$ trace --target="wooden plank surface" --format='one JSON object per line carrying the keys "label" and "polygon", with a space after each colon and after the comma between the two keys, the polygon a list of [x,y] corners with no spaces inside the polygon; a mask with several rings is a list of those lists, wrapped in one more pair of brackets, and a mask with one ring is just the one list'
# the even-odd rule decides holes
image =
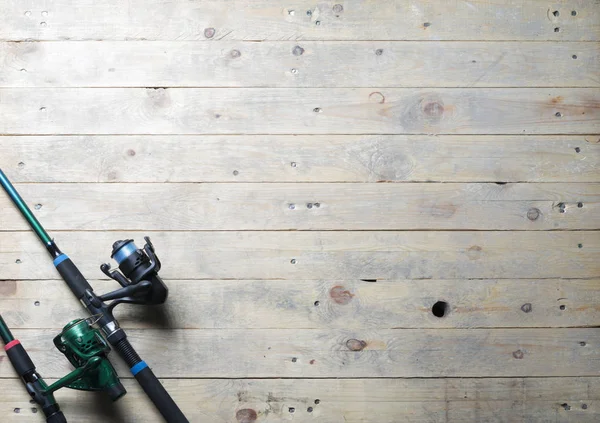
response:
{"label": "wooden plank surface", "polygon": [[[139,353],[151,365],[157,377],[180,378],[211,377],[300,377],[304,378],[343,377],[389,378],[394,377],[482,377],[565,376],[597,376],[600,356],[600,332],[594,328],[512,329],[349,329],[207,329],[203,330],[185,329],[131,329],[127,331],[129,339]],[[45,377],[60,377],[70,371],[71,365],[52,346],[52,340],[58,330],[26,329],[14,329],[14,334],[23,344],[38,368],[43,369]],[[12,376],[15,372],[9,361],[3,359],[0,363],[0,377]],[[129,370],[122,360],[112,360],[119,373],[125,375]]]}
{"label": "wooden plank surface", "polygon": [[503,89],[483,88],[461,89],[362,88],[344,89],[282,89],[242,88],[238,89],[202,88],[108,88],[100,90],[92,88],[2,88],[0,92],[0,134],[7,134],[306,134],[393,134],[587,134],[597,132],[600,127],[600,89],[583,88],[529,89],[525,88]]}
{"label": "wooden plank surface", "polygon": [[[418,184],[270,184],[268,190],[261,184],[62,184],[18,184],[17,189],[30,203],[48,230],[344,230],[442,230],[446,229],[501,230],[595,229],[600,227],[600,184],[433,184],[428,183]],[[28,230],[29,226],[7,197],[0,197],[0,227],[4,230]],[[144,201],[130,201],[137,197]],[[68,203],[68,213],[63,207]]]}
{"label": "wooden plank surface", "polygon": [[[160,274],[167,279],[418,279],[521,278],[600,278],[600,238],[597,231],[441,231],[379,231],[343,231],[339,232],[303,231],[267,232],[262,231],[192,232],[123,232],[85,232],[69,231],[54,234],[58,245],[69,254],[88,278],[102,277],[98,266],[109,259],[110,247],[116,239],[134,238],[141,242],[143,234],[151,236],[159,257],[164,264]],[[57,275],[45,250],[33,233],[26,232],[0,232],[0,264],[3,270],[3,279],[56,279]]]}
{"label": "wooden plank surface", "polygon": [[[394,280],[387,281],[334,280],[318,280],[265,281],[261,280],[222,281],[166,280],[170,292],[168,303],[160,308],[119,307],[117,312],[121,326],[127,328],[241,329],[246,328],[269,329],[426,328],[561,327],[600,327],[600,300],[596,294],[600,280],[549,279],[545,280]],[[82,312],[81,304],[68,293],[63,281],[7,281],[0,281],[0,309],[13,328],[48,328],[59,329]],[[97,294],[106,293],[118,287],[114,281],[96,281],[90,281]],[[432,307],[439,301],[447,302],[447,308],[442,317],[433,316]]]}
{"label": "wooden plank surface", "polygon": [[[232,422],[240,423],[293,421],[308,422],[371,422],[376,414],[377,422],[434,422],[498,421],[498,416],[512,422],[550,421],[555,422],[596,422],[600,416],[597,405],[600,395],[599,379],[592,377],[566,378],[464,379],[312,379],[268,379],[222,380],[208,379],[161,380],[191,421]],[[111,403],[100,394],[82,393],[66,389],[56,395],[65,414],[73,421],[84,423],[124,422],[139,423],[158,421],[159,417],[137,384],[130,380],[123,380],[128,394],[116,403]],[[0,388],[4,393],[0,399],[1,417],[7,419],[18,418],[22,422],[40,422],[40,414],[32,411],[35,406],[29,403],[22,384],[14,379],[0,379]]]}
{"label": "wooden plank surface", "polygon": [[505,87],[600,87],[600,44],[587,42],[571,43],[508,42],[500,43],[464,42],[319,42],[301,41],[271,42],[223,42],[215,43],[180,42],[38,42],[0,43],[0,56],[5,58],[0,65],[0,87],[295,87]]}
{"label": "wooden plank surface", "polygon": [[76,7],[69,0],[52,0],[41,3],[24,3],[18,0],[5,0],[0,9],[0,15],[4,17],[4,24],[0,30],[0,39],[7,40],[35,39],[40,40],[223,40],[292,40],[296,39],[373,40],[600,40],[600,20],[597,5],[589,0],[558,0],[551,3],[541,0],[529,1],[509,0],[492,2],[435,0],[426,2],[397,0],[384,2],[375,0],[363,1],[359,0],[331,1],[318,3],[302,0],[289,1],[284,4],[273,0],[245,1],[210,0],[199,4],[182,0],[171,1],[163,0],[154,1],[151,7],[143,0],[97,2],[93,0],[78,1]]}
{"label": "wooden plank surface", "polygon": [[[600,135],[544,136],[404,136],[400,135],[362,136],[265,136],[245,135],[236,136],[5,136],[0,139],[0,165],[14,182],[377,182],[426,181],[455,182],[600,182]],[[49,148],[61,161],[46,160]]]}

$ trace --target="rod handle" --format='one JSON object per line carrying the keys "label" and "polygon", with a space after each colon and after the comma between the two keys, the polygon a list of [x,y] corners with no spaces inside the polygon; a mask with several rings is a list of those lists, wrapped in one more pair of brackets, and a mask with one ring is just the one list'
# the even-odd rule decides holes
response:
{"label": "rod handle", "polygon": [[87,290],[92,290],[92,288],[88,282],[76,266],[68,256],[63,253],[54,259],[54,265],[75,296],[79,299],[83,298]]}

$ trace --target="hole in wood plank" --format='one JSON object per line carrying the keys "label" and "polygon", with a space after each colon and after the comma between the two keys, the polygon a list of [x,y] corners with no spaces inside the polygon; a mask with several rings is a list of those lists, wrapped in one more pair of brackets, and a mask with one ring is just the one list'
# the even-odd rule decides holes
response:
{"label": "hole in wood plank", "polygon": [[566,306],[564,305],[560,305],[559,308],[562,312],[563,311],[566,309]]}
{"label": "hole in wood plank", "polygon": [[578,248],[581,248],[579,249],[583,248],[583,244],[579,243],[578,246]]}
{"label": "hole in wood plank", "polygon": [[374,283],[377,282],[377,279],[361,279],[361,281]]}
{"label": "hole in wood plank", "polygon": [[447,302],[443,301],[437,301],[433,306],[431,310],[434,316],[439,317],[437,318],[442,318],[447,314],[449,306]]}
{"label": "hole in wood plank", "polygon": [[553,11],[553,15],[556,17],[558,17],[560,14],[558,10],[554,10],[556,11]]}
{"label": "hole in wood plank", "polygon": [[293,413],[295,412],[295,408],[293,407],[289,407],[288,409],[289,413]]}
{"label": "hole in wood plank", "polygon": [[572,55],[572,59],[576,59],[579,57],[576,55]]}
{"label": "hole in wood plank", "polygon": [[308,414],[309,413],[313,412],[313,407],[308,407],[307,410]]}
{"label": "hole in wood plank", "polygon": [[34,209],[36,210],[40,210],[42,208],[42,204],[38,203],[39,204],[35,204]]}
{"label": "hole in wood plank", "polygon": [[34,306],[40,306],[40,301],[35,301],[34,304]]}
{"label": "hole in wood plank", "polygon": [[578,13],[574,10],[572,11],[571,12],[571,16],[576,16],[577,14]]}
{"label": "hole in wood plank", "polygon": [[581,408],[585,410],[588,408],[588,405],[584,403],[585,404],[582,404]]}
{"label": "hole in wood plank", "polygon": [[17,166],[20,168],[24,168],[25,164],[24,162],[19,162]]}
{"label": "hole in wood plank", "polygon": [[377,56],[381,56],[383,53],[383,49],[377,49],[375,52],[375,53]]}
{"label": "hole in wood plank", "polygon": [[291,361],[294,363],[298,362],[297,361],[297,358],[295,357],[293,357]]}
{"label": "hole in wood plank", "polygon": [[580,153],[581,150],[580,147],[575,147],[575,149],[576,153]]}
{"label": "hole in wood plank", "polygon": [[559,27],[555,27],[554,30],[555,33],[557,33],[561,30],[560,29]]}
{"label": "hole in wood plank", "polygon": [[14,408],[13,411],[15,413],[20,413],[21,409],[17,407],[18,408]]}
{"label": "hole in wood plank", "polygon": [[316,405],[320,404],[320,399],[315,399],[314,402]]}
{"label": "hole in wood plank", "polygon": [[577,205],[578,208],[583,208],[583,203],[582,202],[578,202]]}
{"label": "hole in wood plank", "polygon": [[587,345],[585,341],[581,341],[579,344],[581,345],[579,346],[586,346]]}
{"label": "hole in wood plank", "polygon": [[16,259],[15,262],[17,264],[21,264],[22,263],[21,259]]}
{"label": "hole in wood plank", "polygon": [[314,306],[319,306],[320,305],[320,301],[315,301],[314,304]]}
{"label": "hole in wood plank", "polygon": [[561,406],[564,410],[568,411],[571,410],[571,406],[567,403],[562,403]]}

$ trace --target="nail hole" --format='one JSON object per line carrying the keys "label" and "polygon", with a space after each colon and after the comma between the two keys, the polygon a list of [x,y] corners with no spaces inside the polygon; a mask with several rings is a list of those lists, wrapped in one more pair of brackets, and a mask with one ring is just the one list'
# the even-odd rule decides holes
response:
{"label": "nail hole", "polygon": [[240,173],[239,172],[238,170],[234,170],[233,173],[234,176],[236,176]]}
{"label": "nail hole", "polygon": [[422,25],[426,28],[432,25],[430,24],[432,23],[427,22],[426,22]]}
{"label": "nail hole", "polygon": [[314,304],[314,306],[319,306],[320,305],[320,301],[315,301]]}
{"label": "nail hole", "polygon": [[310,10],[309,9],[306,13],[307,16],[312,16],[312,11]]}
{"label": "nail hole", "polygon": [[297,261],[296,259],[292,259],[291,261],[290,259],[290,263],[294,265],[298,262]]}
{"label": "nail hole", "polygon": [[288,10],[288,15],[293,15],[291,16],[295,15],[295,11],[293,10]]}
{"label": "nail hole", "polygon": [[34,304],[34,306],[39,306],[40,305],[40,301],[35,301]]}
{"label": "nail hole", "polygon": [[301,56],[305,51],[304,48],[301,47],[297,45],[297,46],[294,47],[292,51],[293,55],[297,56]]}
{"label": "nail hole", "polygon": [[213,38],[216,32],[215,28],[209,27],[211,28],[205,28],[204,32],[204,36],[207,38]]}
{"label": "nail hole", "polygon": [[563,409],[569,411],[567,410],[571,410],[571,406],[570,406],[566,403],[562,403],[561,406]]}
{"label": "nail hole", "polygon": [[46,22],[40,22],[40,26],[45,27],[47,26]]}
{"label": "nail hole", "polygon": [[291,361],[294,363],[298,362],[297,361],[297,358],[295,357],[293,357]]}
{"label": "nail hole", "polygon": [[318,107],[316,108],[315,109],[314,107],[313,112],[318,113],[319,113],[323,110],[322,109]]}
{"label": "nail hole", "polygon": [[297,163],[296,162],[292,162],[291,161],[290,166],[295,168],[296,166],[297,168]]}
{"label": "nail hole", "polygon": [[321,23],[322,22],[317,20],[315,23],[315,25],[319,26]]}
{"label": "nail hole", "polygon": [[583,203],[582,202],[578,202],[577,205],[578,208],[583,208]]}
{"label": "nail hole", "polygon": [[375,52],[375,53],[377,56],[381,56],[383,53],[383,49],[377,49]]}
{"label": "nail hole", "polygon": [[581,248],[579,249],[583,248],[583,244],[579,243],[578,246],[578,248]]}
{"label": "nail hole", "polygon": [[314,203],[314,205],[317,209],[318,208],[320,207],[320,203],[316,202],[318,203]]}
{"label": "nail hole", "polygon": [[295,204],[291,203],[293,204],[289,204],[288,207],[289,209],[294,210],[295,208]]}
{"label": "nail hole", "polygon": [[574,10],[572,11],[571,12],[571,16],[576,16],[577,14],[578,13]]}
{"label": "nail hole", "polygon": [[562,117],[562,113],[560,112],[556,112],[555,115],[557,117]]}
{"label": "nail hole", "polygon": [[38,409],[34,407],[32,407],[31,410],[31,412],[35,414],[36,413],[38,412]]}
{"label": "nail hole", "polygon": [[377,281],[377,279],[361,279],[361,281],[373,283],[376,283]]}
{"label": "nail hole", "polygon": [[230,52],[230,56],[233,58],[237,58],[241,56],[241,52],[238,50],[235,49]]}
{"label": "nail hole", "polygon": [[40,107],[39,110],[42,111],[46,111],[46,107]]}
{"label": "nail hole", "polygon": [[586,346],[586,342],[582,341],[578,344],[580,344],[580,346]]}
{"label": "nail hole", "polygon": [[298,73],[298,69],[294,68],[292,68],[291,71],[292,74],[296,74]]}
{"label": "nail hole", "polygon": [[13,411],[15,413],[20,413],[21,409],[19,408],[14,408]]}
{"label": "nail hole", "polygon": [[316,405],[320,404],[320,399],[315,399],[314,402]]}
{"label": "nail hole", "polygon": [[308,209],[312,209],[313,208],[313,204],[312,203],[308,203],[307,206]]}
{"label": "nail hole", "polygon": [[561,310],[565,310],[566,308],[566,306],[564,305],[560,305],[559,308]]}
{"label": "nail hole", "polygon": [[588,405],[584,403],[585,404],[582,404],[581,408],[585,410],[586,409],[588,408]]}
{"label": "nail hole", "polygon": [[565,213],[566,209],[566,207],[565,203],[558,203],[559,211],[561,213]]}
{"label": "nail hole", "polygon": [[295,412],[295,408],[293,407],[289,407],[288,409],[289,413],[293,413]]}
{"label": "nail hole", "polygon": [[21,72],[25,72],[28,71],[24,68],[21,68],[20,71]]}
{"label": "nail hole", "polygon": [[521,310],[526,313],[528,313],[532,311],[532,304],[530,303],[526,303],[521,306]]}
{"label": "nail hole", "polygon": [[22,263],[21,259],[16,259],[15,262],[17,264],[21,264]]}
{"label": "nail hole", "polygon": [[556,17],[558,17],[560,13],[558,12],[560,11],[555,10],[554,12],[553,10],[553,15]]}
{"label": "nail hole", "polygon": [[42,208],[42,204],[38,204],[40,203],[36,204],[35,203],[34,209],[36,210],[40,210]]}
{"label": "nail hole", "polygon": [[577,59],[577,55],[572,55],[572,59]]}
{"label": "nail hole", "polygon": [[25,164],[24,162],[19,162],[17,166],[20,168],[24,168]]}
{"label": "nail hole", "polygon": [[308,407],[307,410],[308,414],[309,413],[313,412],[313,407]]}
{"label": "nail hole", "polygon": [[581,151],[580,147],[575,147],[575,151],[578,153]]}
{"label": "nail hole", "polygon": [[557,33],[561,30],[560,29],[559,27],[555,27],[554,30],[555,33]]}
{"label": "nail hole", "polygon": [[437,301],[433,306],[431,310],[434,316],[440,318],[444,317],[448,310],[448,303],[444,301]]}

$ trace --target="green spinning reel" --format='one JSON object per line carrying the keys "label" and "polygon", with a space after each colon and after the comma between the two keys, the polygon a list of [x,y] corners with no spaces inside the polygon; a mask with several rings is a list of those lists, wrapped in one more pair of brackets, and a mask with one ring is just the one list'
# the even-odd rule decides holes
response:
{"label": "green spinning reel", "polygon": [[97,319],[92,318],[74,320],[66,325],[60,334],[54,338],[54,344],[67,358],[75,368],[72,372],[47,387],[36,386],[32,384],[27,384],[27,388],[34,399],[39,395],[45,396],[53,393],[57,390],[64,387],[86,391],[105,391],[114,402],[127,393],[120,381],[117,374],[107,357],[111,349],[94,325]]}

